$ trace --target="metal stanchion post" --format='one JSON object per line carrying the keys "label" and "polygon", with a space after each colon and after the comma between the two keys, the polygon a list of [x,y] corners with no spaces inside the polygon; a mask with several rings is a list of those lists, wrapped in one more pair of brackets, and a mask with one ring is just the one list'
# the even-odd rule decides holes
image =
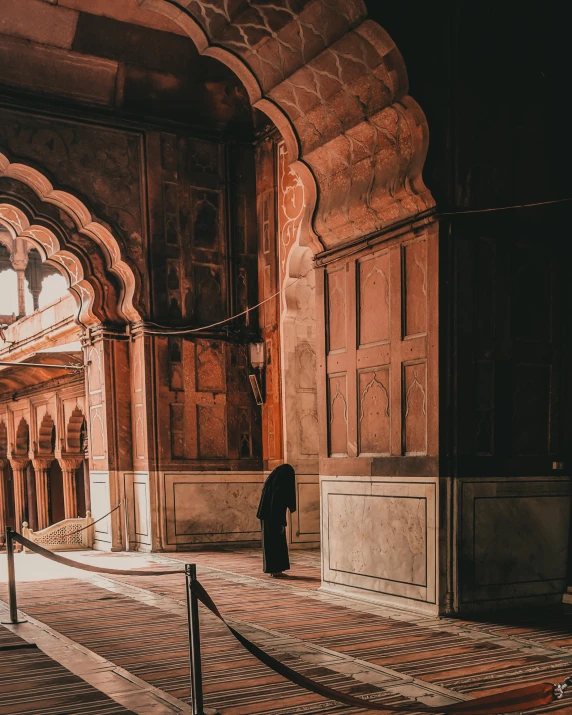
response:
{"label": "metal stanchion post", "polygon": [[6,527],[5,535],[7,556],[8,578],[9,598],[10,620],[1,622],[5,624],[17,624],[27,622],[24,620],[18,620],[17,598],[15,572],[14,555],[14,542],[11,527]]}
{"label": "metal stanchion post", "polygon": [[190,668],[191,691],[192,697],[192,711],[193,715],[204,715],[204,708],[202,686],[202,672],[200,642],[200,630],[198,606],[198,600],[192,588],[192,584],[197,580],[196,564],[186,564],[185,569],[187,588],[187,605],[189,640]]}

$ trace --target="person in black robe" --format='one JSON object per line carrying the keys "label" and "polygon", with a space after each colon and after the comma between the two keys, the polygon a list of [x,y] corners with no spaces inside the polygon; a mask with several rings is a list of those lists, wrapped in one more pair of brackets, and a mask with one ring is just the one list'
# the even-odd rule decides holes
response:
{"label": "person in black robe", "polygon": [[290,569],[288,549],[286,534],[286,508],[292,513],[296,511],[296,499],[295,470],[288,464],[284,464],[273,470],[266,480],[262,492],[257,514],[257,518],[261,520],[263,559],[263,571],[276,577],[282,576],[284,571]]}

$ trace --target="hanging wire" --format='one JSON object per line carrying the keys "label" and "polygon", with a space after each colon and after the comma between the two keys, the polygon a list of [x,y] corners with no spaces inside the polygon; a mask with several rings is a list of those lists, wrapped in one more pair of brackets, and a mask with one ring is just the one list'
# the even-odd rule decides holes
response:
{"label": "hanging wire", "polygon": [[474,209],[446,212],[438,212],[437,217],[453,216],[470,214],[489,213],[502,211],[522,209],[568,202],[572,201],[572,197],[564,198],[531,203],[481,209]]}
{"label": "hanging wire", "polygon": [[[285,286],[267,298],[235,315],[209,325],[195,328],[188,328],[159,330],[155,331],[151,330],[145,330],[145,333],[151,335],[165,336],[182,335],[203,332],[230,322],[248,314],[252,311],[275,299],[283,293],[301,280],[307,277],[316,268],[313,266],[304,274],[293,279]],[[156,323],[150,322],[146,325],[152,325],[160,328],[161,326]]]}

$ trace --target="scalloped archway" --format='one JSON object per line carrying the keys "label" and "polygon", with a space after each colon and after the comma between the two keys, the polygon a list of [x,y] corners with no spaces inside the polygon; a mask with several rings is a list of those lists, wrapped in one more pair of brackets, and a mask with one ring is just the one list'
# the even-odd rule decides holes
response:
{"label": "scalloped archway", "polygon": [[[136,322],[142,318],[134,306],[137,283],[133,271],[123,258],[117,240],[103,224],[93,220],[91,214],[83,202],[71,194],[54,189],[49,180],[36,169],[21,163],[11,163],[7,157],[0,152],[0,179],[10,179],[32,191],[42,204],[54,207],[65,217],[64,221],[49,221],[35,214],[29,201],[15,199],[4,194],[0,195],[0,223],[6,227],[14,239],[21,236],[37,246],[43,261],[54,263],[67,279],[68,287],[78,302],[78,319],[85,325],[94,325],[107,320],[115,321]],[[74,227],[75,231],[93,243],[95,250],[88,253],[75,250],[70,241],[66,241],[69,231],[64,222]],[[108,310],[107,299],[117,293],[116,284],[120,286],[113,312]],[[115,280],[110,282],[106,274],[107,270],[113,275]]]}
{"label": "scalloped archway", "polygon": [[315,208],[313,226],[320,240],[311,240],[314,251],[335,246],[385,228],[434,206],[434,200],[421,177],[428,144],[428,126],[420,106],[408,95],[408,78],[403,58],[385,30],[369,18],[363,0],[161,0],[138,0],[139,5],[169,17],[191,37],[200,53],[218,59],[234,71],[249,93],[252,106],[267,114],[280,131],[286,143],[291,165],[305,183],[308,205]]}

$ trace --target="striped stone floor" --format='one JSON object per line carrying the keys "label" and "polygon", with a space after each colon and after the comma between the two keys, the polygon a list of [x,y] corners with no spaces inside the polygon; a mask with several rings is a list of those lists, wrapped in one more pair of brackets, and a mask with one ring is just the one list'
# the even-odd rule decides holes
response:
{"label": "striped stone floor", "polygon": [[[147,561],[150,572],[168,563],[195,562],[199,567],[199,578],[224,613],[242,632],[288,665],[324,683],[368,699],[392,703],[414,700],[436,705],[492,693],[526,683],[561,680],[572,672],[572,609],[545,614],[522,613],[472,621],[420,617],[393,609],[336,597],[317,590],[319,583],[319,558],[315,552],[294,552],[291,576],[281,581],[262,576],[258,552],[216,552],[149,556]],[[177,702],[189,703],[184,580],[181,576],[153,577],[95,577],[78,574],[80,578],[56,578],[43,582],[26,581],[19,585],[20,608],[41,622]],[[281,679],[245,652],[218,622],[202,612],[206,704],[224,715],[282,715],[367,712],[327,701]],[[572,713],[572,697],[535,712]],[[114,556],[92,554],[87,557],[94,564],[104,557],[106,567]],[[125,568],[129,557],[116,555],[118,567]]]}
{"label": "striped stone floor", "polygon": [[78,676],[73,674],[34,645],[27,642],[0,624],[0,714],[11,715],[19,713],[23,715],[135,715],[129,711]]}

